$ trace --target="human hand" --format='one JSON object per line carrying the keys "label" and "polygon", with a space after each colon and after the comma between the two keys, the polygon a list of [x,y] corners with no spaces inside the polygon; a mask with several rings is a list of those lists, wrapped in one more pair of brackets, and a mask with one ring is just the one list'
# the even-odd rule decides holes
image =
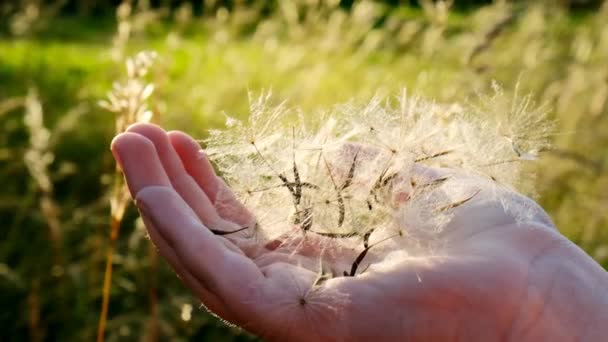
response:
{"label": "human hand", "polygon": [[[365,261],[371,265],[363,272],[362,266],[356,276],[341,276],[344,270],[349,270],[362,250],[338,249],[324,258],[331,273],[339,276],[320,282],[318,256],[325,251],[318,248],[320,240],[330,238],[308,234],[284,246],[281,241],[259,245],[243,231],[233,234],[220,234],[236,231],[250,224],[253,218],[244,206],[237,201],[223,181],[217,176],[196,142],[181,132],[168,132],[150,124],[137,124],[114,139],[112,149],[125,174],[129,188],[139,208],[151,238],[161,254],[172,266],[185,284],[198,296],[207,308],[224,319],[269,340],[385,341],[398,340],[600,340],[604,336],[601,323],[608,320],[606,287],[608,278],[599,265],[557,232],[544,212],[529,199],[514,193],[506,194],[510,205],[531,207],[531,215],[524,223],[519,221],[483,191],[454,210],[454,217],[441,233],[442,248],[431,254],[410,256],[397,262],[388,257],[388,252],[377,253],[371,248]],[[487,181],[463,175],[470,178],[468,184]],[[439,177],[450,170],[431,170]],[[216,205],[218,196],[222,196],[222,205]]]}

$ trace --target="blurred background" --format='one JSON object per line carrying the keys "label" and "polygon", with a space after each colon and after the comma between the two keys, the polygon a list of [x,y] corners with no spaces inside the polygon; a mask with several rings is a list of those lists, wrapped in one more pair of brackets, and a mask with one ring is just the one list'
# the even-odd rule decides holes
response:
{"label": "blurred background", "polygon": [[[248,92],[274,91],[273,99],[311,112],[354,98],[364,101],[376,94],[391,95],[403,89],[446,103],[464,102],[489,89],[494,79],[511,93],[519,81],[519,93],[531,93],[538,104],[546,104],[558,131],[536,170],[538,199],[562,232],[607,268],[608,264],[608,16],[608,0],[480,1],[473,0],[435,1],[250,0],[134,1],[69,0],[16,0],[0,2],[0,308],[0,341],[78,341],[98,338],[100,316],[108,317],[102,329],[107,341],[207,340],[248,341],[256,338],[226,325],[205,312],[154,251],[133,208],[129,204],[108,147],[115,132],[137,118],[128,117],[125,110],[153,111],[153,121],[204,139],[207,129],[222,127],[225,112],[241,118],[248,114]],[[158,53],[151,66],[147,60],[124,67],[128,57],[146,49]],[[116,81],[126,86],[114,90],[110,111],[99,106]],[[146,94],[124,108],[116,105],[122,97],[140,96],[144,89]],[[107,264],[113,267],[112,278],[108,277]],[[149,72],[136,72],[139,66]]]}

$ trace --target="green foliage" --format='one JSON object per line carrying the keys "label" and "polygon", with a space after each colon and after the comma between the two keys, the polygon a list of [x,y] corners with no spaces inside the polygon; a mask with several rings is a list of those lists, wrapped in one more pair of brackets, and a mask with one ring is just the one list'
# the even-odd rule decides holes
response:
{"label": "green foliage", "polygon": [[[247,6],[235,4],[231,10],[210,4],[202,17],[193,16],[187,4],[175,9],[136,7],[118,19],[130,28],[128,36],[118,34],[114,18],[56,17],[45,12],[16,26],[10,23],[29,18],[26,12],[10,11],[0,18],[5,33],[0,37],[0,184],[4,184],[0,197],[0,304],[5,308],[0,315],[0,324],[7,339],[93,340],[100,309],[105,253],[109,238],[109,190],[114,166],[108,147],[114,132],[114,117],[96,104],[123,74],[124,57],[142,49],[158,51],[159,58],[149,80],[157,86],[150,107],[165,128],[184,130],[203,139],[208,129],[220,127],[224,120],[223,111],[242,119],[248,112],[247,92],[273,89],[275,100],[284,100],[315,115],[319,109],[354,98],[365,102],[375,94],[392,95],[403,87],[447,104],[472,100],[478,92],[487,92],[495,79],[508,91],[519,82],[522,93],[531,92],[539,103],[546,103],[559,131],[538,170],[539,199],[561,231],[608,267],[607,165],[608,161],[608,49],[608,5],[593,13],[573,14],[551,2],[506,3],[501,1],[459,13],[421,0],[422,8],[392,7],[369,1],[356,2],[349,11],[335,4],[316,5],[306,1],[286,2],[272,11],[255,0]],[[109,341],[139,338],[250,340],[250,336],[221,324],[218,320],[205,313],[151,247],[132,207],[125,216],[116,251],[107,337]],[[23,157],[34,148],[30,137],[44,136],[44,126],[49,134],[46,145],[36,147],[39,153],[54,156],[51,163],[43,167],[53,186],[49,189],[42,187]],[[24,124],[26,98],[32,103],[41,102],[43,127]],[[190,304],[194,308],[190,320],[183,320]]]}

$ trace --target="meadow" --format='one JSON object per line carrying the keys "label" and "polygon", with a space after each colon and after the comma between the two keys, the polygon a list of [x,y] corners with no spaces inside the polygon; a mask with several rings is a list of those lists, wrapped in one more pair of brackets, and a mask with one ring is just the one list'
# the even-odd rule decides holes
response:
{"label": "meadow", "polygon": [[[555,134],[551,136],[552,147],[543,151],[533,171],[538,201],[549,212],[559,230],[608,269],[608,37],[608,1],[581,8],[569,8],[568,2],[544,1],[514,2],[497,0],[489,4],[463,7],[450,1],[421,1],[419,6],[389,4],[375,1],[295,1],[201,1],[202,5],[149,6],[147,1],[130,1],[98,11],[61,10],[60,3],[29,1],[0,5],[0,179],[0,306],[0,340],[95,340],[105,295],[108,300],[105,340],[196,340],[248,341],[256,338],[206,313],[153,249],[135,210],[127,199],[108,147],[113,136],[136,118],[128,118],[123,110],[109,111],[99,104],[116,83],[154,86],[153,93],[133,106],[149,110],[155,123],[205,139],[209,128],[222,128],[226,113],[244,119],[249,112],[249,95],[272,91],[271,101],[300,108],[309,115],[317,115],[325,108],[347,101],[364,102],[378,94],[391,97],[405,90],[448,105],[492,98],[492,84],[501,84],[506,97],[529,95],[556,123]],[[156,57],[145,75],[135,75],[125,67],[126,61],[140,51],[155,51]],[[107,261],[114,272],[107,278]],[[493,110],[511,110],[505,105]]]}

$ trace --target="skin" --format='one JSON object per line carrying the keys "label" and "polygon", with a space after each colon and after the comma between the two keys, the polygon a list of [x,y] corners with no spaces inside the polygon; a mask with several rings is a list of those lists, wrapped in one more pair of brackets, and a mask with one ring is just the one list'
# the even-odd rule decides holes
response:
{"label": "skin", "polygon": [[[337,249],[328,256],[327,266],[337,276],[316,286],[312,284],[319,275],[318,258],[324,238],[307,235],[280,247],[282,241],[260,245],[243,233],[217,236],[209,229],[231,231],[249,224],[253,217],[215,173],[200,147],[192,138],[181,132],[167,132],[151,124],[136,124],[113,140],[112,150],[125,175],[131,193],[142,215],[152,241],[180,278],[212,313],[269,341],[440,341],[451,340],[474,341],[600,341],[608,333],[608,274],[591,258],[557,231],[545,213],[531,199],[509,192],[507,198],[515,206],[530,206],[532,214],[525,222],[517,221],[512,213],[488,199],[491,193],[483,190],[472,200],[453,209],[454,218],[439,235],[443,247],[433,253],[415,254],[395,261],[387,257],[393,250],[387,247],[376,252],[372,248],[366,260],[372,265],[363,273],[363,265],[355,277],[343,277],[341,272],[348,269],[361,250]],[[467,184],[482,184],[488,180],[471,178]],[[441,176],[446,170],[431,170]]]}

